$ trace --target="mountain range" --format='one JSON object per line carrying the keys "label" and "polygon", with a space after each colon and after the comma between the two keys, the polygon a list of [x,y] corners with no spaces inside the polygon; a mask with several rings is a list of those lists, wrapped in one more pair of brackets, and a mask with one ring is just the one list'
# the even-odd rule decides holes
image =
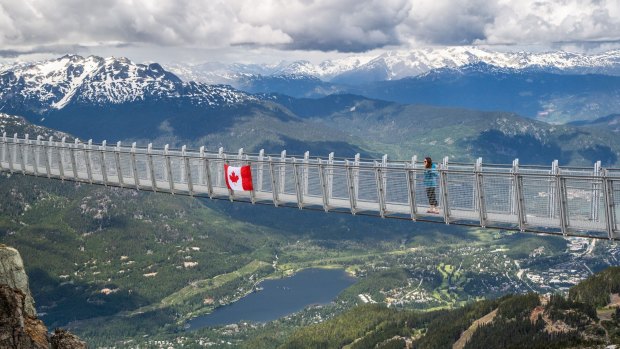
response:
{"label": "mountain range", "polygon": [[470,46],[431,48],[402,51],[390,51],[377,55],[364,54],[340,59],[327,60],[317,64],[306,61],[281,62],[277,64],[243,64],[237,63],[227,64],[213,62],[193,65],[179,63],[169,64],[165,67],[187,81],[199,81],[213,84],[222,83],[232,84],[236,81],[248,76],[257,75],[266,76],[299,75],[315,77],[323,81],[346,84],[391,80],[395,80],[419,75],[440,68],[456,68],[473,64],[482,63],[498,67],[522,70],[527,69],[551,72],[561,72],[575,74],[595,74],[620,75],[620,50],[613,50],[597,54],[585,54],[556,51],[538,53],[526,52],[498,52]]}
{"label": "mountain range", "polygon": [[[600,159],[607,165],[616,163],[620,155],[620,148],[614,128],[596,127],[596,121],[562,125],[555,125],[522,117],[512,112],[499,111],[502,103],[517,105],[522,109],[535,110],[527,101],[530,97],[545,93],[556,94],[568,104],[578,103],[578,99],[567,97],[582,93],[585,99],[599,98],[606,109],[618,111],[620,98],[611,98],[620,92],[620,77],[591,75],[562,75],[545,73],[542,80],[523,72],[480,64],[457,71],[449,68],[436,70],[417,77],[378,83],[375,93],[394,99],[414,98],[441,106],[442,101],[462,101],[470,108],[440,107],[367,98],[357,94],[335,94],[319,98],[299,98],[277,93],[250,94],[228,86],[183,81],[157,64],[136,64],[126,59],[66,56],[50,61],[17,65],[0,73],[0,110],[11,115],[21,115],[33,123],[70,133],[82,139],[135,140],[147,143],[199,146],[256,151],[262,148],[273,154],[287,148],[290,154],[300,154],[308,150],[317,155],[324,155],[333,151],[340,156],[352,157],[356,152],[366,156],[388,155],[405,160],[415,154],[469,160],[482,156],[488,162],[506,162],[518,157],[528,163],[547,164],[557,158],[563,163],[589,165]],[[488,111],[477,111],[474,107],[485,101],[496,107]],[[589,81],[593,87],[580,93],[579,88]],[[521,95],[523,99],[512,99],[510,95]],[[483,96],[487,92],[496,96]]]}
{"label": "mountain range", "polygon": [[281,93],[296,97],[318,98],[335,93],[350,93],[372,98],[408,104],[428,104],[493,111],[509,111],[524,116],[556,124],[584,120],[592,120],[617,112],[620,98],[620,49],[592,55],[570,53],[561,51],[541,53],[513,52],[495,52],[473,47],[453,47],[442,49],[430,49],[401,52],[388,52],[376,57],[364,56],[354,56],[346,59],[327,61],[314,65],[306,61],[284,62],[277,65],[207,64],[191,66],[175,64],[166,67],[184,79],[210,83],[222,82],[249,93]]}

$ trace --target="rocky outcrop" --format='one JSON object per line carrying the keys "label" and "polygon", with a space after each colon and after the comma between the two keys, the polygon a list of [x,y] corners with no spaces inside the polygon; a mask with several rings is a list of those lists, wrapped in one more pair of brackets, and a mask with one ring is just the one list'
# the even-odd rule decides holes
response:
{"label": "rocky outcrop", "polygon": [[86,348],[86,343],[82,341],[76,336],[65,330],[57,329],[51,337],[51,349],[82,349]]}
{"label": "rocky outcrop", "polygon": [[28,283],[28,278],[24,268],[23,262],[19,252],[15,249],[2,244],[0,244],[0,285],[6,285],[13,289],[21,290],[25,296],[24,306],[25,314],[31,317],[36,317],[36,312],[33,299],[30,293]]}
{"label": "rocky outcrop", "polygon": [[29,316],[26,312],[26,296],[21,290],[10,287],[6,285],[0,285],[0,348],[15,349],[48,349],[47,329],[44,324],[33,316]]}
{"label": "rocky outcrop", "polygon": [[49,338],[47,329],[43,322],[37,318],[33,300],[28,285],[28,279],[24,269],[23,262],[17,250],[0,244],[0,349],[83,349],[87,348],[86,344],[73,335],[63,330],[58,330]]}

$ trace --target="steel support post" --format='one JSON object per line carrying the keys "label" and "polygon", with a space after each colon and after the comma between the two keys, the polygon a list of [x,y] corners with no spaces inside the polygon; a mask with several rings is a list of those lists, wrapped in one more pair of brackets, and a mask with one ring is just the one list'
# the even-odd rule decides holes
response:
{"label": "steel support post", "polygon": [[106,161],[106,149],[107,145],[106,144],[106,140],[103,140],[102,144],[100,147],[100,158],[101,164],[102,178],[105,186],[109,185],[108,184],[107,166]]}
{"label": "steel support post", "polygon": [[16,153],[17,153],[20,164],[21,171],[24,176],[26,174],[25,167],[25,159],[24,148],[22,144],[19,141],[17,137],[18,135],[16,132],[14,135],[14,142],[16,149]]}
{"label": "steel support post", "polygon": [[608,173],[606,169],[602,169],[602,175],[605,207],[606,209],[606,229],[608,234],[608,238],[612,240],[616,238],[616,226],[617,222],[614,193],[614,181],[608,177]]}
{"label": "steel support post", "polygon": [[381,218],[385,217],[386,208],[385,205],[385,193],[383,180],[384,174],[383,176],[384,167],[376,161],[374,163],[375,179],[377,190],[377,195],[379,207],[379,211]]}
{"label": "steel support post", "polygon": [[333,190],[333,186],[334,166],[333,168],[334,162],[334,152],[331,152],[328,157],[328,165],[327,170],[328,168],[327,179],[327,189],[328,189],[327,193],[328,203],[330,199],[331,201]]}
{"label": "steel support post", "polygon": [[[227,188],[229,196],[229,199],[232,203],[234,200],[234,192],[232,189],[228,188]],[[227,154],[223,154],[224,163],[226,164],[230,164],[229,163],[227,159]],[[227,178],[226,178],[225,182],[229,179]],[[224,173],[225,176],[228,176],[226,175],[228,174]],[[228,187],[228,185],[225,186]]]}
{"label": "steel support post", "polygon": [[36,149],[35,161],[37,165],[37,171],[40,175],[44,175],[45,174],[41,169],[41,153],[42,151],[45,155],[43,144],[42,146],[42,141],[43,137],[39,135],[36,140],[36,145],[35,149]]}
{"label": "steel support post", "polygon": [[388,165],[388,155],[384,154],[382,158],[382,164],[381,162],[382,172],[382,187],[384,191],[384,198],[386,202],[387,200],[387,177],[388,173],[387,169]]}
{"label": "steel support post", "polygon": [[131,158],[132,169],[134,182],[136,190],[140,190],[140,184],[139,175],[137,167],[136,152],[136,142],[133,142],[132,144],[130,156]]}
{"label": "steel support post", "polygon": [[3,136],[0,139],[0,169],[4,169],[4,167],[2,163],[5,161],[6,155],[5,157],[6,152],[6,148],[8,147],[6,140],[6,132],[3,132]]}
{"label": "steel support post", "polygon": [[[592,191],[591,210],[590,219],[594,222],[598,222],[600,218],[599,212],[600,210],[601,187],[601,183],[596,180],[592,180]],[[601,161],[597,161],[594,165],[593,176],[599,178],[601,177]]]}
{"label": "steel support post", "polygon": [[184,161],[185,173],[186,177],[185,178],[187,182],[189,195],[193,197],[194,193],[192,179],[189,156],[187,156],[186,145],[183,145],[182,147],[183,163]]}
{"label": "steel support post", "polygon": [[563,235],[565,236],[567,235],[570,222],[569,223],[568,206],[567,199],[566,182],[566,178],[562,177],[559,173],[556,176],[556,184],[557,186],[556,191],[558,196],[557,200],[559,212],[560,225]]}
{"label": "steel support post", "polygon": [[13,140],[12,140],[10,144],[8,142],[7,144],[9,167],[11,173],[15,173],[17,164],[16,154],[15,150],[16,146]]}
{"label": "steel support post", "polygon": [[302,167],[301,166],[303,165],[298,164],[296,160],[296,158],[292,158],[293,164],[294,175],[296,194],[297,200],[297,204],[299,209],[303,209],[303,185],[302,180],[303,182],[302,176],[299,172]]}
{"label": "steel support post", "polygon": [[65,142],[66,138],[64,136],[61,140],[61,144],[59,148],[58,146],[58,142],[56,142],[56,148],[58,152],[58,163],[59,171],[61,178],[62,182],[65,178],[64,167],[64,163],[63,159],[65,154],[66,143]]}
{"label": "steel support post", "polygon": [[304,162],[302,174],[303,172],[303,194],[306,195],[309,193],[309,151],[304,152],[304,157],[303,164]]}
{"label": "steel support post", "polygon": [[[254,187],[255,181],[254,177],[252,177],[252,181],[253,181],[252,185],[252,189],[250,192],[250,199],[252,204],[255,204],[256,199]],[[246,154],[244,164],[247,165],[249,165],[251,169],[251,165],[251,164],[248,159],[248,157]]]}
{"label": "steel support post", "polygon": [[329,211],[329,190],[326,176],[325,172],[326,170],[325,165],[323,165],[321,158],[317,158],[318,169],[319,173],[319,178],[322,191],[322,195],[323,207],[326,213],[327,212]]}
{"label": "steel support post", "polygon": [[69,144],[68,146],[70,154],[70,159],[72,170],[73,176],[75,180],[79,180],[77,165],[75,155],[75,153],[79,139],[76,138],[74,141],[74,145],[73,146]]}
{"label": "steel support post", "polygon": [[37,172],[42,175],[46,174],[42,172],[40,166],[39,168],[41,161],[41,153],[42,151],[45,155],[43,144],[42,146],[42,136],[38,135],[36,140],[35,147],[36,151],[35,156],[35,162],[37,165]]}
{"label": "steel support post", "polygon": [[488,218],[486,208],[484,189],[484,181],[482,163],[482,158],[478,158],[474,168],[474,172],[476,196],[477,202],[476,208],[479,213],[479,218],[481,227],[486,227],[488,223],[487,220]]}
{"label": "steel support post", "polygon": [[199,151],[200,164],[198,171],[198,183],[202,186],[205,182],[205,171],[203,160],[205,157],[205,146],[200,146]]}
{"label": "steel support post", "polygon": [[175,194],[173,177],[172,174],[171,161],[169,151],[169,146],[167,143],[164,148],[165,170],[169,186],[169,191],[170,189],[171,194]]}
{"label": "steel support post", "polygon": [[350,205],[351,214],[355,215],[357,211],[356,192],[356,184],[354,178],[354,173],[355,165],[352,167],[349,162],[349,160],[345,160],[345,166],[347,177],[348,192]]}
{"label": "steel support post", "polygon": [[278,181],[275,172],[275,165],[271,156],[269,156],[268,159],[269,168],[271,180],[272,191],[273,203],[275,207],[278,207],[279,203],[278,192]]}
{"label": "steel support post", "polygon": [[549,183],[549,218],[555,217],[556,213],[557,204],[556,203],[557,196],[556,191],[557,187],[556,180],[558,172],[558,160],[554,160],[552,163],[551,173]]}
{"label": "steel support post", "polygon": [[517,171],[518,172],[513,172],[515,186],[515,190],[517,205],[517,215],[519,227],[520,231],[525,231],[527,223],[526,216],[524,195],[523,192],[523,179],[521,174]]}
{"label": "steel support post", "polygon": [[149,176],[151,180],[152,191],[157,193],[157,182],[155,174],[155,170],[153,162],[153,154],[152,143],[147,144],[147,163]]}
{"label": "steel support post", "polygon": [[[26,134],[24,140],[20,144],[18,140],[20,157],[22,165],[22,174],[25,175],[26,173],[26,166],[28,163],[28,135]],[[14,135],[17,136],[17,133]]]}
{"label": "steel support post", "polygon": [[448,181],[447,175],[448,165],[448,157],[445,157],[441,166],[439,170],[440,184],[440,190],[442,199],[443,213],[444,221],[446,224],[450,224],[450,211],[449,204]]}
{"label": "steel support post", "polygon": [[91,157],[92,149],[92,139],[89,139],[88,144],[84,144],[84,148],[85,160],[88,178],[89,179],[89,183],[93,183],[92,162],[92,155]]}
{"label": "steel support post", "polygon": [[51,153],[51,149],[50,144],[51,146],[53,137],[50,136],[48,142],[43,146],[44,148],[44,153],[46,169],[46,173],[48,178],[51,178],[51,157],[52,157]]}
{"label": "steel support post", "polygon": [[9,147],[8,139],[6,136],[6,131],[3,135],[3,139],[5,144],[6,150],[7,158],[9,165],[9,169],[11,174],[14,173],[14,166],[13,159],[13,155],[11,151],[12,150],[10,146]]}
{"label": "steel support post", "polygon": [[216,186],[220,187],[225,186],[225,181],[223,184],[224,166],[224,148],[220,147],[218,151],[218,165],[216,165],[217,180],[216,185]]}
{"label": "steel support post", "polygon": [[36,148],[36,144],[32,142],[34,141],[28,139],[28,135],[26,135],[26,153],[31,157],[32,161],[33,172],[36,177],[38,177],[39,176],[38,159]]}
{"label": "steel support post", "polygon": [[[518,215],[517,208],[516,185],[514,176],[511,176],[510,195],[509,202],[510,208],[510,212],[508,212],[512,215]],[[519,159],[517,158],[513,160],[511,172],[514,173],[519,171]]]}
{"label": "steel support post", "polygon": [[[509,214],[519,216],[518,200],[517,191],[518,191],[516,179],[517,177],[513,175],[511,177],[510,198],[509,202],[510,208]],[[517,174],[520,170],[520,166],[519,159],[515,158],[512,163],[511,174]]]}
{"label": "steel support post", "polygon": [[213,190],[213,186],[209,160],[206,156],[205,152],[204,151],[204,147],[201,147],[201,157],[203,164],[203,169],[204,171],[208,194],[211,199],[212,199],[214,194]]}
{"label": "steel support post", "polygon": [[285,191],[286,177],[286,150],[283,150],[281,153],[279,167],[279,187],[278,189],[280,193],[284,193]]}
{"label": "steel support post", "polygon": [[45,175],[41,168],[41,158],[42,144],[41,146],[42,140],[42,136],[39,135],[32,145],[33,157],[35,164],[37,171],[36,169],[36,174],[37,176],[41,175]]}
{"label": "steel support post", "polygon": [[120,152],[121,154],[121,141],[118,141],[116,147],[114,151],[116,168],[117,176],[120,187],[122,188],[124,187],[124,183],[121,165]]}
{"label": "steel support post", "polygon": [[354,196],[356,203],[359,198],[359,188],[360,168],[360,154],[358,153],[357,152],[354,158],[353,171],[353,179],[355,191]]}
{"label": "steel support post", "polygon": [[410,212],[411,219],[416,222],[417,216],[416,190],[417,179],[416,181],[417,173],[416,168],[415,168],[417,160],[417,156],[413,156],[410,165],[409,163],[409,168],[406,173],[407,175],[407,182],[408,196]]}
{"label": "steel support post", "polygon": [[482,164],[482,158],[480,157],[478,158],[477,158],[475,163],[474,166],[474,175],[473,179],[474,185],[472,185],[473,208],[475,212],[479,212],[479,201],[477,192],[475,171],[476,171],[476,167],[479,163]]}
{"label": "steel support post", "polygon": [[11,147],[10,147],[6,132],[4,132],[3,135],[3,139],[5,155],[5,158],[8,163],[8,169],[9,169],[11,173],[13,173],[12,156],[11,151]]}
{"label": "steel support post", "polygon": [[185,147],[185,145],[183,145],[181,150],[181,154],[178,168],[179,170],[180,175],[179,178],[180,183],[186,179],[186,168],[185,168],[183,147]]}
{"label": "steel support post", "polygon": [[[28,164],[31,159],[31,150],[30,143],[29,134],[25,134],[23,139],[22,140],[22,144],[21,148],[23,163],[23,172],[25,173]],[[32,159],[33,164],[34,163],[34,159]],[[33,167],[34,169],[34,164]]]}
{"label": "steel support post", "polygon": [[264,158],[265,160],[264,153],[264,148],[259,151],[257,166],[257,191],[261,192],[262,190],[263,192],[264,169]]}

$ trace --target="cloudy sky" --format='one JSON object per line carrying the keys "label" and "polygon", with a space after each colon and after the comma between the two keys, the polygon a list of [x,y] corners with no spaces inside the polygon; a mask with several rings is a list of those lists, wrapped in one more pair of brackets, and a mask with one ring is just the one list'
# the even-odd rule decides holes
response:
{"label": "cloudy sky", "polygon": [[434,46],[474,45],[489,46],[504,50],[510,49],[535,48],[539,50],[562,49],[573,51],[601,51],[620,47],[620,0],[0,0],[0,60],[26,60],[72,53],[86,55],[125,56],[139,62],[150,61],[168,62],[173,61],[199,62],[214,61],[264,62],[303,58],[316,61],[347,55]]}

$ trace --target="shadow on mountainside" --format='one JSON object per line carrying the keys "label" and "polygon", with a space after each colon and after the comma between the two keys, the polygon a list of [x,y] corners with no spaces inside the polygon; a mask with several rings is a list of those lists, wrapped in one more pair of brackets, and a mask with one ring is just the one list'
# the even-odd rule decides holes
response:
{"label": "shadow on mountainside", "polygon": [[[52,277],[44,270],[37,268],[29,271],[30,286],[41,318],[51,328],[63,326],[73,321],[102,316],[112,315],[125,310],[134,309],[146,304],[146,299],[135,292],[121,290],[106,295],[92,285],[83,283],[70,282],[62,282]],[[116,285],[112,284],[104,285],[110,289],[115,289]]]}
{"label": "shadow on mountainside", "polygon": [[571,151],[563,151],[559,144],[552,142],[546,143],[529,134],[521,135],[507,135],[497,130],[488,130],[479,134],[476,138],[462,141],[463,146],[471,148],[470,153],[482,157],[486,163],[500,163],[507,164],[511,163],[514,159],[518,158],[530,165],[549,165],[555,160],[559,160],[560,163],[570,163],[572,156]]}

